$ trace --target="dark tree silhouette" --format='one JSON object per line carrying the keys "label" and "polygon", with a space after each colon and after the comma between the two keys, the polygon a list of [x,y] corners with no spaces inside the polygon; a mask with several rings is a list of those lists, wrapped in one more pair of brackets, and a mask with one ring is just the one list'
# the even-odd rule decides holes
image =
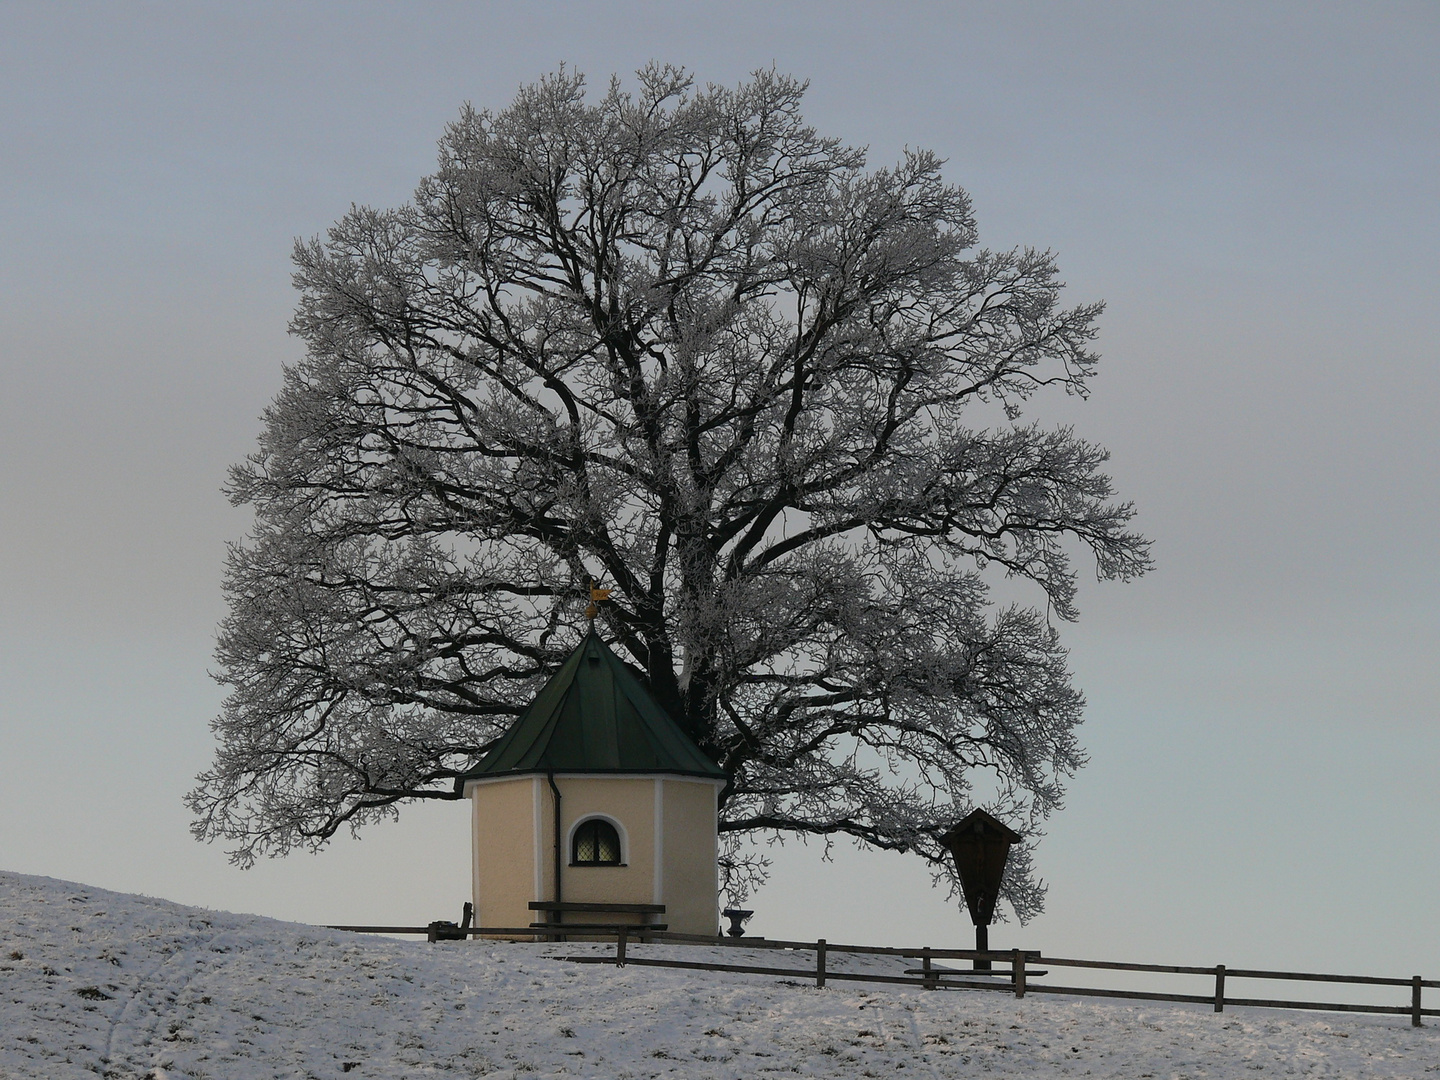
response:
{"label": "dark tree silhouette", "polygon": [[[763,864],[741,840],[779,834],[847,835],[876,847],[916,853],[950,876],[938,835],[977,800],[1030,833],[1061,803],[1062,783],[1085,760],[1075,738],[1083,707],[1050,617],[1075,618],[1073,554],[1085,552],[1101,578],[1130,578],[1147,568],[1146,547],[1101,469],[1107,453],[1069,431],[1021,421],[1021,405],[1039,390],[1084,394],[1097,360],[1090,348],[1100,304],[1063,308],[1050,253],[978,251],[969,198],[921,151],[886,169],[804,125],[801,83],[765,72],[736,89],[696,88],[682,71],[655,66],[590,102],[580,77],[564,72],[525,89],[500,113],[465,110],[441,140],[439,167],[398,210],[352,209],[323,239],[296,245],[297,332],[309,347],[265,417],[259,450],[231,474],[230,497],[255,509],[254,533],[231,551],[217,660],[229,695],[216,722],[217,759],[189,797],[198,838],[232,840],[237,862],[321,843],[413,799],[453,799],[453,779],[487,749],[582,632],[589,578],[615,589],[600,624],[689,733],[733,777],[720,812],[731,889],[741,895]],[[1014,855],[1004,895],[1023,919],[1038,910],[1043,896],[1024,847]],[[1033,583],[1044,610],[992,602],[986,578],[998,574]]]}

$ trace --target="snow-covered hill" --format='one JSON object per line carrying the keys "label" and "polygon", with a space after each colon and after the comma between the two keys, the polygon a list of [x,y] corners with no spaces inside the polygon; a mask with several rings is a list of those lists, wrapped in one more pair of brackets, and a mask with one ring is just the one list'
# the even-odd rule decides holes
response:
{"label": "snow-covered hill", "polygon": [[588,946],[413,942],[370,938],[255,917],[214,912],[42,878],[0,873],[0,1078],[112,1078],[397,1077],[759,1077],[769,1075],[971,1077],[1105,1076],[1155,1078],[1279,1075],[1339,1077],[1440,1077],[1440,1029],[1410,1029],[1404,1019],[1252,1012],[1219,1015],[1179,1006],[1146,1006],[831,984],[825,989],[763,977],[572,964],[553,958]]}

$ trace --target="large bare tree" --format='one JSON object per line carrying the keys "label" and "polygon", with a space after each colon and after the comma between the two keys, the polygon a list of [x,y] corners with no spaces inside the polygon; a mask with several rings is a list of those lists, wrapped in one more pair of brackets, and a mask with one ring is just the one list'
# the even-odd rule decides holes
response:
{"label": "large bare tree", "polygon": [[[591,100],[581,77],[565,71],[524,89],[503,112],[463,111],[442,137],[438,169],[400,209],[354,208],[321,239],[296,245],[297,332],[308,348],[265,417],[259,450],[231,474],[230,497],[255,511],[253,534],[231,550],[217,660],[229,695],[214,726],[218,755],[189,798],[198,838],[232,840],[237,862],[322,844],[339,829],[391,814],[406,799],[454,799],[453,779],[486,751],[581,634],[590,578],[615,590],[600,625],[688,732],[730,775],[720,822],[731,889],[742,895],[764,864],[742,840],[811,833],[917,854],[950,875],[937,835],[977,801],[1031,833],[1061,802],[1063,783],[1085,760],[1075,738],[1083,707],[1051,619],[1073,620],[1077,553],[1103,578],[1130,578],[1147,568],[1146,547],[1102,470],[1106,452],[1071,432],[1021,421],[1021,405],[1038,390],[1085,394],[1098,304],[1064,308],[1049,252],[977,250],[970,200],[923,151],[884,169],[804,124],[801,83],[763,71],[736,89],[697,88],[683,71],[657,66]],[[1015,860],[1003,895],[1024,919],[1044,898],[1025,847]],[[1032,604],[996,605],[986,582],[998,575],[1034,584]]]}

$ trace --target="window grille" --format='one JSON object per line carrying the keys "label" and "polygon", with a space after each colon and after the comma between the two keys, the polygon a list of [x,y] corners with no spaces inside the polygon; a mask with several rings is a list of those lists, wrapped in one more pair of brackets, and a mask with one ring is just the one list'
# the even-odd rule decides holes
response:
{"label": "window grille", "polygon": [[599,818],[591,818],[581,823],[575,830],[572,843],[572,865],[619,865],[621,853],[618,832],[610,822]]}

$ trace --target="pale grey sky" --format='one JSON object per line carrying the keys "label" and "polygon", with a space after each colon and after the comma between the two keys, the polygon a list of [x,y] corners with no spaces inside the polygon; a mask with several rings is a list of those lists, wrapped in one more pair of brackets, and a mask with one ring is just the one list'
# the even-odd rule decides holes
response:
{"label": "pale grey sky", "polygon": [[[1084,587],[1081,623],[1063,629],[1090,706],[1083,736],[1092,756],[1038,854],[1051,909],[1027,929],[997,928],[993,942],[1114,958],[1411,973],[1439,969],[1440,817],[1440,562],[1440,436],[1440,4],[1033,3],[25,4],[0,5],[0,373],[0,867],[217,906],[316,921],[454,918],[467,890],[466,814],[455,804],[406,811],[398,825],[243,874],[189,838],[181,796],[207,760],[219,689],[206,679],[224,546],[246,523],[218,494],[226,465],[247,453],[296,343],[288,338],[290,241],[322,231],[353,202],[395,205],[432,166],[435,140],[464,101],[501,107],[518,85],[568,62],[599,82],[658,58],[730,84],[761,65],[810,78],[810,121],[888,161],[906,145],[933,148],[973,196],[984,244],[1055,248],[1073,301],[1108,300],[1094,398],[1039,408],[1113,450],[1113,473],[1156,545],[1158,569],[1139,584]],[[755,932],[848,940],[964,943],[970,928],[904,859],[790,847],[778,855],[775,883],[755,898]]]}

